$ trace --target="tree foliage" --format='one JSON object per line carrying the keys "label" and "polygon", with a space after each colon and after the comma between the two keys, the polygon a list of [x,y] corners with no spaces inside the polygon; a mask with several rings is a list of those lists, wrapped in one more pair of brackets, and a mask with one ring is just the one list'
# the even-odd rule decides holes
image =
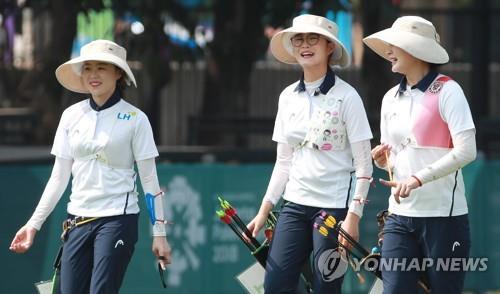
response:
{"label": "tree foliage", "polygon": [[[5,77],[4,72],[9,71],[11,76],[20,77],[12,81],[3,81],[4,84],[16,84],[14,105],[31,105],[41,116],[41,127],[37,137],[38,143],[50,143],[62,108],[67,107],[69,102],[62,99],[64,92],[53,76],[56,67],[68,59],[70,55],[77,28],[77,15],[82,12],[86,15],[90,12],[111,8],[117,19],[130,12],[144,23],[144,33],[133,37],[120,35],[115,30],[115,39],[129,49],[129,56],[139,61],[142,66],[140,72],[149,82],[147,87],[141,85],[141,99],[145,101],[141,107],[149,115],[155,130],[159,129],[159,103],[161,90],[169,80],[170,74],[169,63],[176,48],[163,31],[164,21],[167,14],[185,27],[193,34],[195,29],[201,18],[210,15],[213,21],[214,39],[205,49],[196,51],[206,62],[206,75],[201,116],[235,117],[246,117],[248,113],[248,100],[250,75],[255,61],[264,56],[269,41],[264,34],[264,27],[269,26],[276,28],[289,26],[293,17],[303,12],[324,15],[329,11],[351,9],[349,0],[332,1],[312,0],[303,1],[295,0],[208,0],[193,1],[171,0],[28,0],[23,5],[33,8],[34,26],[38,29],[43,28],[47,33],[36,39],[34,51],[35,65],[31,71],[17,71],[6,65],[0,66],[1,75]],[[355,1],[362,9],[363,21],[367,33],[380,27],[388,15],[380,12],[380,5],[391,0],[367,1]],[[377,70],[381,61],[366,54],[367,62],[372,65],[367,68],[366,75],[371,75],[370,71]],[[240,136],[225,143],[244,146],[246,140]],[[0,2],[2,11],[13,6],[17,1],[4,0]],[[219,144],[221,138],[201,138],[203,144]],[[369,88],[379,95],[379,90]],[[196,4],[188,6],[188,2]]]}

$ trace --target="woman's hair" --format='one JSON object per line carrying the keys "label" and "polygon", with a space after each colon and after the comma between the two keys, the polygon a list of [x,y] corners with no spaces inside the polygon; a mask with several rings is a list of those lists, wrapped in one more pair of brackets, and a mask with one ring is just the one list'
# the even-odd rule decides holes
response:
{"label": "woman's hair", "polygon": [[442,65],[442,64],[429,63],[430,69],[432,71],[438,71],[439,69]]}
{"label": "woman's hair", "polygon": [[[330,64],[331,59],[334,53],[333,51],[332,53],[330,53],[327,60],[328,62],[326,63]],[[336,50],[336,49],[337,48],[333,49]]]}
{"label": "woman's hair", "polygon": [[121,77],[117,80],[116,87],[117,90],[121,92],[119,93],[123,93],[127,85],[126,78],[126,73],[120,68],[116,66],[115,66],[117,70],[121,73]]}
{"label": "woman's hair", "polygon": [[[335,44],[334,51],[331,52],[328,56],[327,61],[327,65],[329,66],[331,59],[335,51],[336,49],[337,51],[337,47],[335,43],[334,46]],[[327,44],[331,43],[332,41],[325,37],[325,39],[327,42]]]}

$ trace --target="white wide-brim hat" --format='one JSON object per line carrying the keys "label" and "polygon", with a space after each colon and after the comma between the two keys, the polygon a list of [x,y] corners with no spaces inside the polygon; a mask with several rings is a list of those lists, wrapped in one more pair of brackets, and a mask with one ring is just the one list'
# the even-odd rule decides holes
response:
{"label": "white wide-brim hat", "polygon": [[125,80],[127,84],[133,83],[135,87],[137,87],[135,78],[131,70],[126,61],[126,51],[124,48],[113,42],[108,40],[95,40],[83,46],[80,51],[80,56],[72,59],[59,66],[55,71],[56,77],[60,84],[70,91],[81,93],[89,93],[89,92],[82,82],[81,76],[83,63],[87,61],[99,61],[112,64],[123,70],[125,74]]}
{"label": "white wide-brim hat", "polygon": [[347,67],[350,63],[350,56],[346,48],[338,38],[338,28],[335,23],[323,17],[314,15],[304,14],[294,18],[292,27],[283,30],[275,34],[271,40],[270,46],[272,54],[281,62],[289,64],[296,64],[297,60],[293,55],[293,47],[291,43],[291,38],[298,33],[316,33],[323,36],[337,45],[329,62],[331,66],[338,65],[341,67]]}
{"label": "white wide-brim hat", "polygon": [[418,16],[404,16],[399,18],[393,23],[392,27],[378,32],[364,38],[363,41],[369,48],[385,59],[389,59],[387,52],[389,51],[389,46],[392,45],[400,48],[416,58],[429,63],[438,64],[445,64],[450,60],[447,52],[440,44],[440,38],[434,26],[430,21]]}

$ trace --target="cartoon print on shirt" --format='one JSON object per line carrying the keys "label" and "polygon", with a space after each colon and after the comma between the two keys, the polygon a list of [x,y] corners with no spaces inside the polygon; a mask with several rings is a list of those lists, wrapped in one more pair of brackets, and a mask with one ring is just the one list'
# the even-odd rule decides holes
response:
{"label": "cartoon print on shirt", "polygon": [[328,151],[333,150],[344,150],[346,143],[346,132],[345,123],[342,122],[340,118],[340,108],[343,100],[331,97],[327,100],[324,98],[320,100],[320,108],[313,116],[310,121],[309,129],[303,142],[301,145],[304,146],[320,150]]}

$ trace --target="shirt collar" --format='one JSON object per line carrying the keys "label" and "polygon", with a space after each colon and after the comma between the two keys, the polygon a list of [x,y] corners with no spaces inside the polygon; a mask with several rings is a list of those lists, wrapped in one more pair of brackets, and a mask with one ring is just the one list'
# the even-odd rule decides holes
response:
{"label": "shirt collar", "polygon": [[[416,88],[423,92],[425,92],[438,75],[439,74],[435,71],[429,71],[417,84],[411,87],[411,89],[415,89]],[[398,92],[399,94],[405,92],[407,87],[407,80],[405,76],[403,76],[399,85]]]}
{"label": "shirt collar", "polygon": [[[314,96],[318,96],[320,92],[322,95],[326,95],[331,88],[335,85],[335,74],[331,68],[327,66],[327,71],[324,80],[317,90],[314,92]],[[307,89],[306,88],[304,80],[304,76],[302,73],[302,76],[297,86],[294,91],[297,92],[303,92]]]}
{"label": "shirt collar", "polygon": [[101,106],[97,105],[97,103],[91,98],[89,99],[91,108],[96,111],[101,111],[105,109],[109,108],[117,103],[121,100],[121,94],[118,88],[117,88],[108,100]]}

